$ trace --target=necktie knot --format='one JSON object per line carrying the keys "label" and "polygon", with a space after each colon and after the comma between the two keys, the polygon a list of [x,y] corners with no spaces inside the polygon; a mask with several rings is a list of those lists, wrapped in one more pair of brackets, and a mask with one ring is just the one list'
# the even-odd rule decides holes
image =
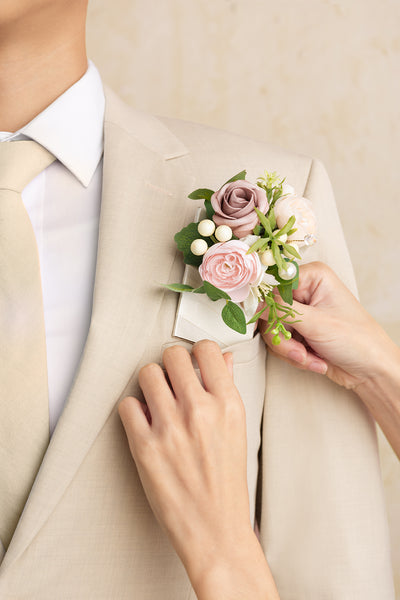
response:
{"label": "necktie knot", "polygon": [[34,141],[28,140],[5,142],[0,143],[0,189],[12,190],[21,193],[25,186],[56,159],[47,149]]}

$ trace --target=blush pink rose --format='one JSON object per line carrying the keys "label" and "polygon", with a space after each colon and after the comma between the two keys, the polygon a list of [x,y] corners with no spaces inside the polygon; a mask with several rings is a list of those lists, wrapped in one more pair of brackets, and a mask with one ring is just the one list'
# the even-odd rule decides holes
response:
{"label": "blush pink rose", "polygon": [[239,238],[244,237],[252,232],[254,228],[259,222],[257,215],[254,209],[258,208],[264,215],[267,211],[269,206],[265,191],[258,186],[244,180],[240,180],[223,185],[221,189],[214,193],[211,198],[211,203],[215,212],[213,219],[217,226],[222,225],[227,225],[231,227],[235,236]]}
{"label": "blush pink rose", "polygon": [[274,207],[275,215],[278,227],[281,228],[285,225],[291,216],[294,215],[296,219],[294,227],[298,230],[287,239],[292,240],[304,240],[306,235],[312,235],[316,233],[316,218],[312,208],[312,204],[308,199],[294,195],[288,195],[277,200],[277,201]]}
{"label": "blush pink rose", "polygon": [[258,281],[262,272],[262,267],[257,253],[247,254],[249,247],[244,243],[238,240],[233,240],[223,243],[218,243],[210,247],[203,257],[203,261],[199,268],[200,275],[203,280],[226,292],[234,302],[241,302],[246,299],[250,292],[250,286]]}

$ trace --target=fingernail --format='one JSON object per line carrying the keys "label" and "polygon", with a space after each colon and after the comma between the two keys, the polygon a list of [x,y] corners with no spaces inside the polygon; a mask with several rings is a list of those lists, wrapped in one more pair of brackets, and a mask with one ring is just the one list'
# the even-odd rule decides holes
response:
{"label": "fingernail", "polygon": [[288,358],[296,362],[303,364],[305,360],[304,354],[297,350],[290,350],[288,353]]}
{"label": "fingernail", "polygon": [[325,375],[327,371],[327,365],[324,363],[317,361],[312,361],[309,366],[309,370],[319,374],[321,374]]}

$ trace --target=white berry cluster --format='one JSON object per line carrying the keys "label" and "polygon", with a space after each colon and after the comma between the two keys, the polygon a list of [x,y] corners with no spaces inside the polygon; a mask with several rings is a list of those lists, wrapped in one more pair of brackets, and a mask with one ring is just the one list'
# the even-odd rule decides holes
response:
{"label": "white berry cluster", "polygon": [[[261,263],[266,267],[270,267],[276,264],[273,254],[272,249],[267,249],[259,255]],[[283,279],[288,280],[292,279],[296,274],[296,267],[291,263],[286,263],[286,270],[279,269],[279,276]],[[275,240],[279,243],[280,242],[287,243],[287,234],[284,233],[278,237],[275,237]],[[297,243],[293,242],[288,242],[287,246],[288,245],[292,247],[296,252],[299,252],[299,247]],[[283,254],[288,258],[293,258],[290,253],[285,250],[284,249]],[[274,237],[278,232],[279,230],[275,230],[273,233]]]}
{"label": "white berry cluster", "polygon": [[[206,237],[214,236],[218,242],[228,242],[232,237],[232,230],[229,226],[223,225],[216,227],[213,221],[209,219],[204,219],[198,223],[198,232],[201,236]],[[191,244],[190,251],[197,256],[202,256],[208,251],[208,245],[205,239],[197,238]]]}

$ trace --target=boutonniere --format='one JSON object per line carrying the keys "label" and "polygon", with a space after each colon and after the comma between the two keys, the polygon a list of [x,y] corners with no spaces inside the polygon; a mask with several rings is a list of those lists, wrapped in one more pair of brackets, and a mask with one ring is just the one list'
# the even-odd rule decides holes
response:
{"label": "boutonniere", "polygon": [[[246,333],[247,325],[255,323],[264,312],[268,311],[266,332],[272,332],[274,345],[280,344],[280,335],[289,340],[291,336],[285,325],[295,322],[298,313],[291,307],[293,303],[293,290],[297,288],[299,270],[297,260],[301,260],[303,249],[315,243],[316,220],[310,201],[295,194],[295,190],[276,174],[267,172],[253,183],[246,180],[246,171],[242,171],[230,179],[217,192],[207,188],[197,189],[188,196],[192,199],[204,199],[205,219],[191,223],[176,234],[174,238],[186,264],[196,267],[203,283],[197,288],[177,283],[164,286],[170,290],[183,293],[206,294],[211,301],[224,300],[221,316],[227,326],[242,334]],[[279,297],[274,292],[274,287],[279,291]]]}

